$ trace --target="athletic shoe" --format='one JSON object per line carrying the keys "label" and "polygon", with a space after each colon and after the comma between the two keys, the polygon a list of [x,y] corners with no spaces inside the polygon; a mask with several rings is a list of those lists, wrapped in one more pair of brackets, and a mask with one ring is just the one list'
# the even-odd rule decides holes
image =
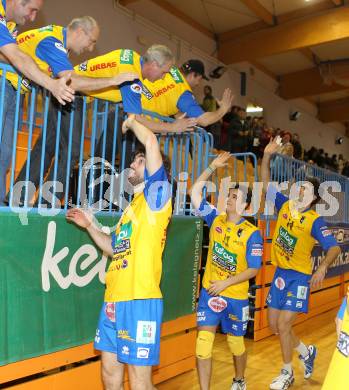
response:
{"label": "athletic shoe", "polygon": [[303,356],[299,355],[299,358],[302,363],[304,367],[304,378],[308,380],[311,376],[313,372],[314,368],[314,362],[316,357],[317,351],[316,347],[313,345],[309,345],[308,348],[309,354],[305,357],[301,357]]}
{"label": "athletic shoe", "polygon": [[246,383],[244,379],[244,378],[237,380],[234,378],[233,377],[233,381],[232,385],[231,390],[246,390],[247,388]]}
{"label": "athletic shoe", "polygon": [[293,383],[294,381],[294,377],[293,372],[291,373],[284,369],[282,369],[280,375],[274,379],[270,385],[270,389],[275,390],[285,390],[289,388]]}

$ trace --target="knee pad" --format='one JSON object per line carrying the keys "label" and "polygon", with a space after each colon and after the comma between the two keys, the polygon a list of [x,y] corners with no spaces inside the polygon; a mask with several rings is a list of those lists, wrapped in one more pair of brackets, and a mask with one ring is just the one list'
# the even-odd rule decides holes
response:
{"label": "knee pad", "polygon": [[212,354],[213,344],[215,337],[215,333],[201,330],[198,333],[196,344],[196,357],[200,359],[208,359],[212,357]]}
{"label": "knee pad", "polygon": [[238,356],[242,355],[245,351],[244,337],[243,336],[239,336],[227,335],[227,340],[229,348],[231,352],[234,356]]}

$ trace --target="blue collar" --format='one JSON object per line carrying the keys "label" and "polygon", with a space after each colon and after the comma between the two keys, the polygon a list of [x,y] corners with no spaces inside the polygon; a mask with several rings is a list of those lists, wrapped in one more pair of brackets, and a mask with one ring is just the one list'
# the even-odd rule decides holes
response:
{"label": "blue collar", "polygon": [[3,7],[5,11],[5,18],[6,16],[6,0],[1,0],[2,2]]}

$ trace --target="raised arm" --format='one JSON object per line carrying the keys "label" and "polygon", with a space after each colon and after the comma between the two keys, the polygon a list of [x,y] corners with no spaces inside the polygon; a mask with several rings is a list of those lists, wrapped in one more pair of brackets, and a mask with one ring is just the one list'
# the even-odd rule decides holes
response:
{"label": "raised arm", "polygon": [[51,78],[40,70],[32,58],[20,50],[16,44],[8,44],[0,48],[1,52],[8,58],[9,62],[25,76],[31,80],[49,90],[57,99],[62,104],[72,101],[74,98],[74,90],[66,84],[70,79],[70,72],[60,79],[53,79]]}
{"label": "raised arm", "polygon": [[129,129],[133,131],[138,140],[144,145],[146,151],[145,155],[146,163],[146,168],[150,176],[159,170],[163,163],[161,154],[160,147],[155,134],[149,129],[135,119],[135,115],[130,115],[124,122],[122,128],[123,133],[126,133]]}
{"label": "raised arm", "polygon": [[195,209],[199,209],[200,205],[202,201],[202,191],[205,186],[207,181],[214,171],[219,168],[227,166],[227,162],[230,157],[231,156],[229,152],[224,152],[214,159],[206,170],[202,172],[202,173],[197,179],[193,185],[190,191],[191,201]]}
{"label": "raised arm", "polygon": [[86,229],[89,234],[97,246],[106,254],[110,257],[114,256],[113,255],[111,236],[108,235],[100,231],[93,221],[93,216],[81,209],[76,208],[74,209],[69,209],[66,214],[66,219],[69,221],[74,223],[81,228]]}
{"label": "raised arm", "polygon": [[274,139],[270,139],[270,140],[269,144],[265,148],[262,160],[261,167],[261,179],[263,183],[263,188],[266,193],[268,189],[268,185],[270,181],[270,162],[272,154],[277,153],[280,149],[280,137],[275,137]]}

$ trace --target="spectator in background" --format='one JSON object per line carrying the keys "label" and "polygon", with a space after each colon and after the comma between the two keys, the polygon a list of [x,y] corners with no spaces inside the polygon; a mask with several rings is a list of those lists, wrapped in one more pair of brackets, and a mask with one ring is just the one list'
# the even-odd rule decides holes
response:
{"label": "spectator in background", "polygon": [[294,149],[292,144],[291,141],[292,136],[290,132],[284,132],[282,136],[282,147],[280,153],[281,154],[286,155],[290,157],[293,157],[294,153]]}
{"label": "spectator in background", "polygon": [[213,97],[212,93],[212,89],[211,86],[207,85],[205,86],[204,87],[204,97],[203,101],[202,106],[205,112],[212,112],[216,111],[218,107],[217,100]]}
{"label": "spectator in background", "polygon": [[339,154],[338,163],[338,173],[340,173],[341,174],[343,170],[345,163],[345,161],[342,154]]}
{"label": "spectator in background", "polygon": [[338,172],[338,166],[337,155],[335,154],[333,155],[332,156],[330,165],[330,169],[336,172]]}
{"label": "spectator in background", "polygon": [[325,167],[325,156],[324,151],[323,149],[319,149],[317,155],[316,153],[315,160],[316,164],[320,167]]}
{"label": "spectator in background", "polygon": [[304,155],[302,146],[299,140],[299,136],[298,133],[293,133],[293,134],[291,142],[293,146],[294,150],[294,158],[300,160],[302,160]]}
{"label": "spectator in background", "polygon": [[260,138],[259,147],[259,152],[258,150],[259,156],[263,156],[264,150],[265,148],[268,144],[270,140],[271,136],[271,129],[269,129],[266,125],[262,130]]}
{"label": "spectator in background", "polygon": [[235,106],[235,108],[231,113],[231,118],[228,127],[228,135],[229,151],[232,153],[242,153],[247,151],[248,145],[248,130],[244,129],[244,120],[246,116],[245,110],[241,107]]}
{"label": "spectator in background", "polygon": [[[212,90],[211,86],[207,85],[204,88],[204,97],[203,101],[202,106],[205,112],[216,112],[219,107],[217,101],[213,96],[212,94]],[[218,121],[216,122],[211,124],[206,127],[206,130],[210,132],[213,135],[214,139],[214,147],[219,150],[221,143],[221,123],[222,122]]]}
{"label": "spectator in background", "polygon": [[345,164],[342,171],[342,175],[349,177],[349,159]]}

